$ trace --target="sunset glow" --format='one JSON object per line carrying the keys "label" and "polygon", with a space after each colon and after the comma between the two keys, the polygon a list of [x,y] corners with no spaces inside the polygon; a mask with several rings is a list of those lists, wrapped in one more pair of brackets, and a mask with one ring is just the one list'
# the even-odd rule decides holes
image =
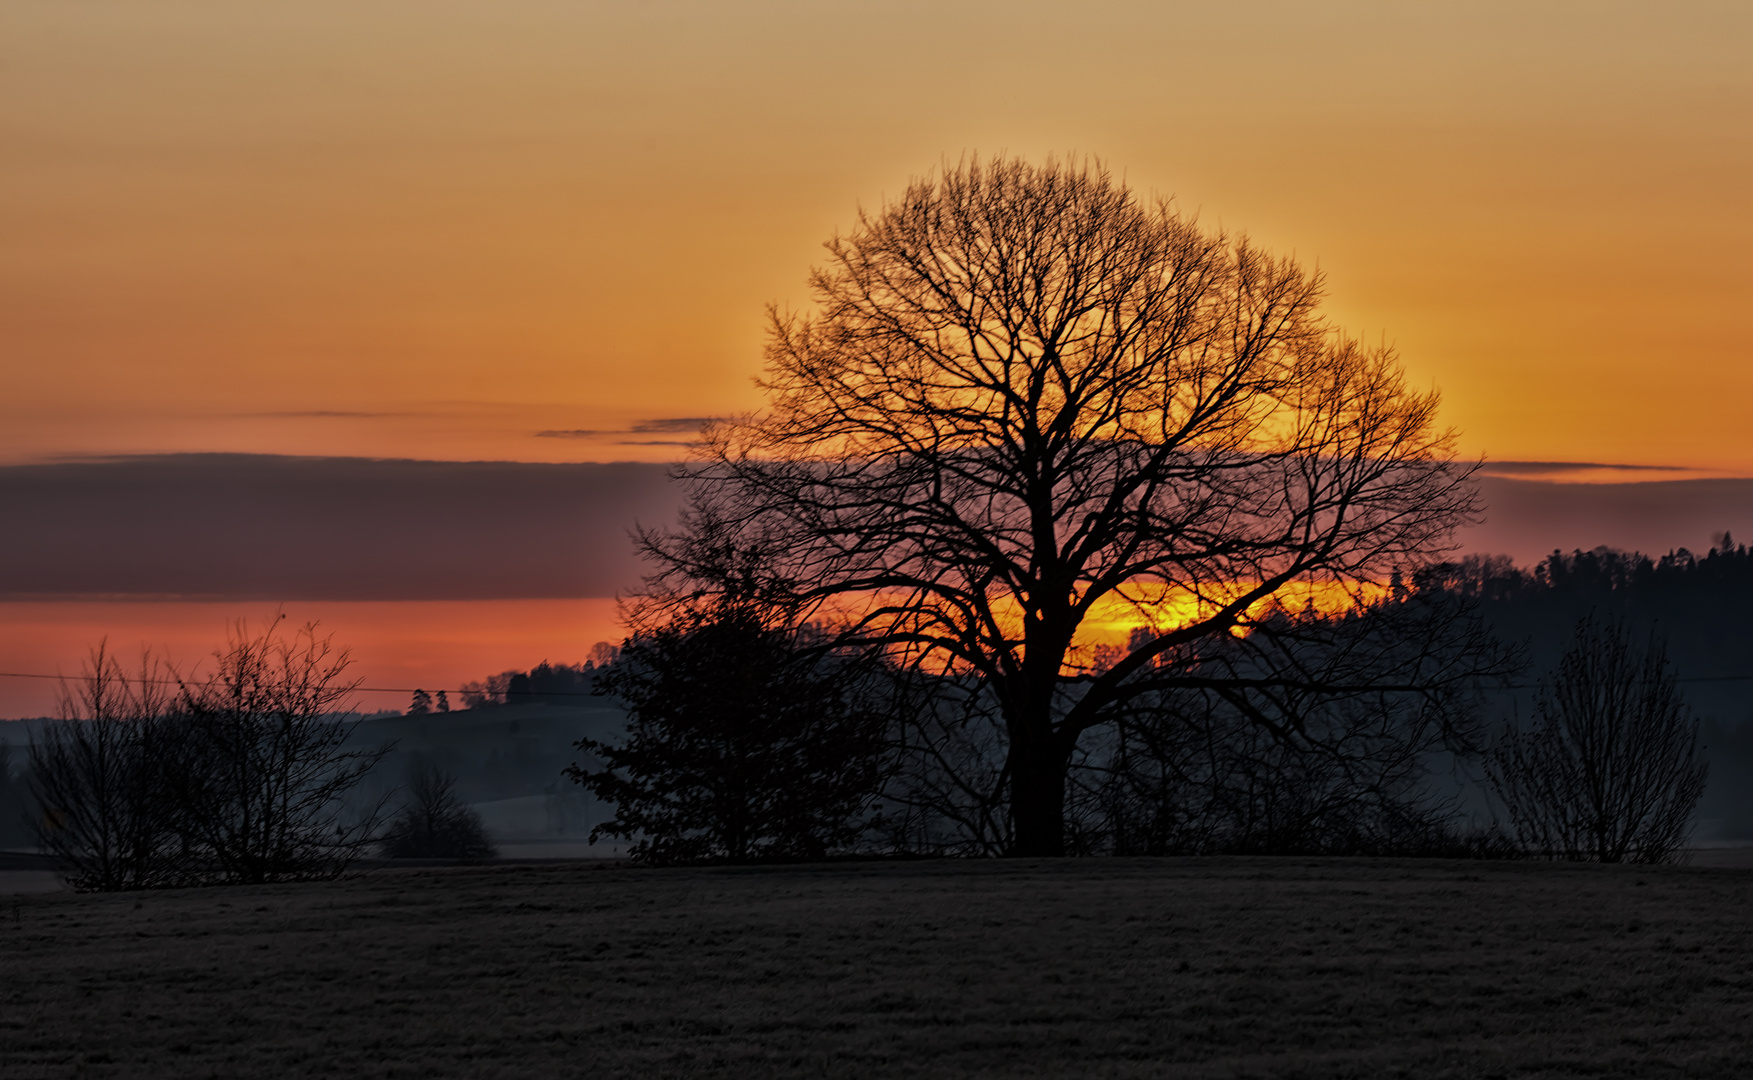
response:
{"label": "sunset glow", "polygon": [[[380,688],[355,694],[357,706],[365,710],[406,709],[412,688],[455,690],[464,684],[507,669],[525,669],[539,662],[580,663],[596,641],[619,641],[622,634],[613,600],[505,600],[495,601],[320,603],[287,604],[281,609],[292,625],[314,622],[352,652],[350,675],[365,687]],[[189,672],[209,663],[213,652],[225,643],[229,624],[240,618],[260,627],[275,614],[275,605],[205,602],[74,602],[0,603],[0,656],[6,657],[7,670],[77,677],[84,669],[90,647],[101,641],[132,675],[144,650]],[[53,715],[60,686],[53,680],[0,678],[0,716]]]}
{"label": "sunset glow", "polygon": [[[972,154],[1096,155],[1128,183],[1325,274],[1334,327],[1397,350],[1412,387],[1441,392],[1440,420],[1503,498],[1461,543],[1535,560],[1559,545],[1693,546],[1753,518],[1742,492],[1706,484],[1750,475],[1753,230],[1753,9],[1727,4],[1166,4],[1023,5],[655,2],[637,5],[455,0],[420,5],[192,0],[113,6],[28,0],[0,8],[0,467],[197,452],[460,462],[676,462],[703,421],[759,408],[766,305],[801,309],[824,242],[934,168]],[[28,565],[0,593],[0,668],[38,673],[73,670],[98,636],[199,656],[220,640],[225,620],[273,606],[268,597],[333,596],[310,611],[351,642],[370,683],[455,684],[506,667],[579,657],[592,641],[617,637],[613,595],[640,579],[628,529],[663,521],[676,497],[649,476],[601,518],[576,514],[542,551],[497,543],[418,604],[428,577],[390,589],[347,538],[372,536],[381,562],[419,545],[422,521],[474,524],[408,565],[448,568],[475,537],[534,535],[542,480],[519,490],[516,516],[490,499],[419,496],[390,540],[369,493],[323,517],[304,503],[286,508],[300,544],[355,572],[328,583],[284,577],[97,602],[75,586],[33,587]],[[9,551],[65,551],[98,535],[133,544],[147,525],[95,526],[115,487],[76,516],[45,495],[28,516],[60,525]],[[1548,498],[1543,487],[1698,480],[1671,499]],[[50,696],[39,683],[0,680],[0,716],[43,711]],[[1105,600],[1085,627],[1089,642],[1124,640],[1137,615]],[[154,541],[198,570],[209,561],[197,541],[155,521]],[[549,573],[556,551],[576,542],[589,574]]]}
{"label": "sunset glow", "polygon": [[671,458],[673,436],[639,431],[640,424],[753,408],[765,303],[797,304],[820,243],[916,175],[967,152],[1097,153],[1138,186],[1326,272],[1338,325],[1397,343],[1415,384],[1439,386],[1465,452],[1499,458],[1753,469],[1740,406],[1752,390],[1750,284],[1748,11],[1736,5],[1099,5],[1081,10],[1077,35],[1050,17],[997,18],[985,6],[888,4],[879,9],[793,4],[230,4],[179,0],[139,6],[17,2],[0,11],[0,120],[9,151],[0,180],[4,458],[190,450],[555,461]]}

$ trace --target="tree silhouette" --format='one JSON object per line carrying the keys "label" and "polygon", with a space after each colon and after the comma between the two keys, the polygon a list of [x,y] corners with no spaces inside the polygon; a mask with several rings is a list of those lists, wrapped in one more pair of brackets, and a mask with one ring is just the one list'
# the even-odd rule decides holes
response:
{"label": "tree silhouette", "polygon": [[857,664],[802,642],[797,632],[773,626],[751,605],[727,604],[694,612],[628,639],[617,662],[599,676],[598,688],[626,703],[629,735],[619,745],[586,738],[576,745],[602,767],[571,766],[566,774],[617,809],[614,818],[590,833],[633,840],[632,858],[653,863],[817,858],[854,840],[863,831],[878,790],[885,747],[884,715],[863,703]]}
{"label": "tree silhouette", "polygon": [[1662,862],[1671,859],[1685,841],[1693,813],[1704,790],[1708,766],[1698,756],[1698,721],[1690,715],[1679,693],[1661,641],[1653,633],[1640,655],[1625,624],[1591,617],[1579,622],[1573,642],[1536,705],[1536,723],[1527,731],[1507,732],[1488,762],[1489,775],[1520,841],[1530,850],[1545,857],[1606,862]]}
{"label": "tree silhouette", "polygon": [[390,826],[384,853],[397,858],[486,859],[496,854],[496,849],[486,835],[480,815],[456,795],[457,775],[440,768],[428,759],[417,759],[409,767],[406,783],[406,803]]}
{"label": "tree silhouette", "polygon": [[177,758],[166,773],[166,795],[176,809],[176,827],[190,849],[200,851],[209,866],[204,876],[241,884],[337,877],[375,841],[384,811],[383,801],[350,800],[361,781],[392,748],[363,746],[351,740],[356,724],[341,721],[358,680],[348,675],[352,656],[311,623],[285,633],[278,615],[258,632],[239,620],[206,679],[185,681],[177,703],[183,735],[176,745]]}
{"label": "tree silhouette", "polygon": [[[1251,629],[1269,598],[1298,583],[1357,590],[1427,556],[1476,511],[1469,466],[1456,464],[1449,436],[1435,429],[1436,394],[1408,391],[1393,353],[1342,337],[1320,318],[1321,276],[1135,195],[1099,166],[974,160],[911,184],[899,199],[828,243],[829,263],[810,276],[816,314],[771,313],[765,412],[708,427],[700,459],[682,472],[692,496],[679,528],[643,538],[662,568],[647,602],[657,608],[724,587],[764,590],[847,626],[847,640],[882,644],[896,662],[974,674],[1002,711],[1016,854],[1063,854],[1066,773],[1083,733],[1114,718],[1135,696],[1222,678],[1203,669],[1210,645]],[[1079,637],[1099,604],[1128,611],[1152,632],[1097,666],[1080,657]]]}

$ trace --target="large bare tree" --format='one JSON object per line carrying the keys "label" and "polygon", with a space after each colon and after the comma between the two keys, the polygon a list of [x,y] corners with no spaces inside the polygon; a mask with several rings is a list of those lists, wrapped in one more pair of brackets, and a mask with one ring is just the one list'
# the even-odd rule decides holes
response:
{"label": "large bare tree", "polygon": [[[1408,390],[1393,352],[1341,336],[1320,317],[1321,275],[1135,194],[1098,164],[976,160],[940,170],[827,244],[828,262],[811,274],[814,313],[772,312],[764,411],[707,428],[701,458],[686,469],[693,500],[677,530],[645,538],[664,570],[654,581],[659,596],[718,586],[784,593],[791,604],[840,618],[853,638],[882,643],[899,657],[979,676],[1003,712],[1015,853],[1061,854],[1066,769],[1080,736],[1148,687],[1202,680],[1200,644],[1240,632],[1287,586],[1358,587],[1433,552],[1477,509],[1466,466],[1454,463],[1449,435],[1435,426],[1436,393]],[[1085,622],[1121,603],[1151,629],[1107,662],[1082,663]]]}

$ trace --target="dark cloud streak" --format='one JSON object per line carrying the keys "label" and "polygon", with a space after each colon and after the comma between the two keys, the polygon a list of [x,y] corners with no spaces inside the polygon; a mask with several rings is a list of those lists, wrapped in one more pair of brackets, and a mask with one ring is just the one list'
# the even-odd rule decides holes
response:
{"label": "dark cloud streak", "polygon": [[642,572],[627,532],[637,522],[656,526],[672,519],[679,500],[662,464],[466,463],[203,454],[0,467],[0,596],[126,595],[278,600],[358,599],[367,600],[605,597],[638,585]]}
{"label": "dark cloud streak", "polygon": [[1486,461],[1482,468],[1485,473],[1520,474],[1545,474],[1578,472],[1600,470],[1638,472],[1683,472],[1691,470],[1678,466],[1618,464],[1605,463],[1539,461]]}
{"label": "dark cloud streak", "polygon": [[[668,418],[636,422],[628,428],[612,430],[586,429],[553,429],[537,431],[533,436],[541,438],[576,439],[609,438],[617,436],[655,434],[694,434],[715,418]],[[616,441],[615,445],[641,446],[681,446],[692,445],[687,441],[638,441],[621,439]]]}
{"label": "dark cloud streak", "polygon": [[680,418],[658,419],[639,422],[634,424],[628,433],[635,434],[680,433],[694,433],[715,418]]}
{"label": "dark cloud streak", "polygon": [[1726,529],[1743,539],[1753,539],[1753,479],[1692,479],[1586,484],[1486,476],[1479,483],[1486,510],[1484,524],[1462,531],[1458,538],[1467,551],[1507,554],[1528,565],[1557,550],[1590,549],[1602,545],[1659,555],[1683,546],[1699,554],[1708,549],[1712,537]]}
{"label": "dark cloud streak", "polygon": [[266,411],[237,413],[232,415],[243,418],[303,419],[314,418],[379,419],[386,418],[442,415],[425,412],[365,411],[339,410],[288,410],[286,411]]}
{"label": "dark cloud streak", "polygon": [[[636,587],[644,571],[627,533],[634,524],[659,525],[672,521],[681,498],[663,463],[565,464],[411,461],[209,454],[155,456],[0,466],[0,598],[91,596],[178,597],[278,601],[606,597]],[[1480,481],[1488,520],[1458,536],[1464,550],[1509,554],[1526,565],[1557,549],[1609,545],[1659,554],[1683,545],[1702,552],[1723,529],[1753,540],[1753,479],[1664,480],[1640,483],[1570,484],[1487,476]]]}

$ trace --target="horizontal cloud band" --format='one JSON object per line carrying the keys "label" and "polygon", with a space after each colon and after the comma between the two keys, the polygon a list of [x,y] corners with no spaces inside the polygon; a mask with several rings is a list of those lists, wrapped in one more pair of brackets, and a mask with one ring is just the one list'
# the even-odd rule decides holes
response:
{"label": "horizontal cloud band", "polygon": [[541,464],[195,454],[0,467],[0,596],[142,595],[275,600],[490,599],[611,596],[637,585],[642,571],[627,532],[634,524],[661,525],[672,521],[679,499],[661,463]]}
{"label": "horizontal cloud band", "polygon": [[[636,587],[643,571],[627,533],[635,524],[660,525],[672,521],[681,497],[660,463],[539,464],[193,454],[0,467],[0,597],[145,596],[278,601],[326,600],[497,599],[605,597]],[[1658,554],[1682,545],[1702,552],[1722,529],[1753,540],[1753,479],[1694,480],[1604,484],[1564,484],[1486,476],[1481,481],[1488,521],[1458,537],[1465,550],[1508,554],[1527,565],[1556,548],[1615,546]]]}

